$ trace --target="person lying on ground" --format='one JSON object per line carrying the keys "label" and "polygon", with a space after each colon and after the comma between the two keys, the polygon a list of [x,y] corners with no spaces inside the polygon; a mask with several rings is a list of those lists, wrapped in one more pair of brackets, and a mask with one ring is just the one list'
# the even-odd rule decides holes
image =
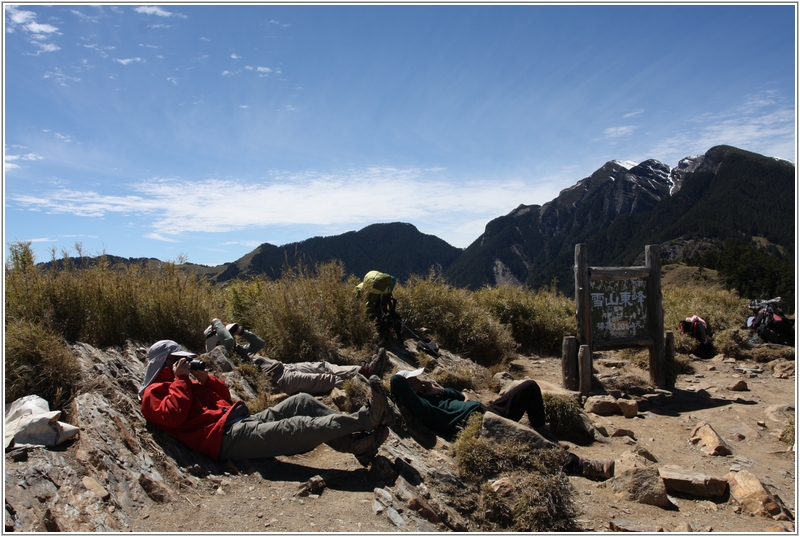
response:
{"label": "person lying on ground", "polygon": [[[231,353],[236,352],[244,361],[249,361],[249,355],[258,353],[265,345],[265,341],[255,334],[246,329],[240,323],[223,323],[219,318],[214,318],[209,326],[204,331],[206,350],[208,353],[218,345],[222,345]],[[236,336],[240,336],[246,340],[247,344],[241,345],[236,342]]]}
{"label": "person lying on ground", "polygon": [[[386,351],[381,347],[368,364],[360,365],[339,365],[323,361],[311,362],[285,363],[255,354],[266,345],[263,340],[237,323],[224,323],[216,318],[206,330],[206,348],[208,352],[218,345],[223,345],[230,352],[236,351],[242,360],[257,365],[279,391],[291,395],[299,393],[307,393],[313,395],[321,395],[329,393],[334,387],[339,387],[347,380],[359,374],[367,378],[374,374],[380,376],[386,361]],[[234,335],[240,335],[248,341],[247,345],[242,346],[235,343]]]}
{"label": "person lying on ground", "polygon": [[[534,380],[525,380],[488,405],[475,400],[467,401],[463,393],[451,388],[443,388],[434,382],[421,380],[420,376],[424,371],[424,367],[414,370],[401,370],[390,378],[390,394],[416,418],[436,433],[446,438],[451,438],[464,426],[471,415],[476,412],[491,412],[500,416],[518,422],[526,413],[532,428],[545,436],[550,436],[546,429],[544,406],[540,388]],[[602,461],[582,459],[566,450],[563,468],[565,472],[606,479],[613,476],[614,460]]]}
{"label": "person lying on ground", "polygon": [[381,346],[368,364],[362,365],[340,365],[322,361],[314,362],[285,363],[261,356],[253,357],[252,363],[258,366],[268,377],[273,385],[282,392],[291,395],[303,392],[313,395],[321,395],[329,393],[334,387],[339,387],[347,380],[358,374],[368,378],[374,375],[380,376],[386,361],[386,351]]}
{"label": "person lying on ground", "polygon": [[189,360],[196,355],[182,349],[174,340],[160,340],[148,349],[148,364],[145,379],[139,391],[142,412],[145,418],[161,430],[199,452],[218,460],[259,458],[305,453],[324,443],[337,451],[354,454],[361,464],[367,465],[388,436],[387,423],[390,417],[386,392],[376,375],[369,378],[370,394],[368,404],[353,414],[340,414],[305,393],[293,395],[275,406],[253,415],[243,401],[233,402],[229,390],[224,381],[202,370],[192,368]]}

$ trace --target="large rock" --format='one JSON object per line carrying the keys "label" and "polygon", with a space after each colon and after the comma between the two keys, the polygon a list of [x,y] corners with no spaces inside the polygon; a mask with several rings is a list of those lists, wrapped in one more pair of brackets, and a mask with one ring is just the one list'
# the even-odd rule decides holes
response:
{"label": "large rock", "polygon": [[709,498],[724,496],[728,489],[728,481],[723,478],[719,478],[711,476],[675,465],[666,465],[659,468],[659,473],[665,485],[667,492],[673,494],[683,494],[694,497]]}
{"label": "large rock", "polygon": [[691,435],[691,441],[696,444],[702,444],[701,450],[708,455],[719,456],[732,455],[731,447],[720,437],[710,424],[702,421],[693,428]]}
{"label": "large rock", "polygon": [[601,415],[612,414],[617,414],[621,412],[616,397],[609,395],[602,395],[600,396],[592,396],[588,397],[584,405],[584,410],[588,413],[592,413]]}
{"label": "large rock", "polygon": [[770,493],[756,476],[747,470],[742,470],[738,472],[733,472],[728,475],[728,481],[730,488],[731,495],[744,510],[757,515],[768,517],[775,517],[787,512],[779,496]]}
{"label": "large rock", "polygon": [[483,416],[483,420],[481,432],[481,436],[504,441],[513,440],[529,444],[533,449],[550,449],[559,448],[558,444],[550,441],[534,430],[518,423],[487,411]]}
{"label": "large rock", "polygon": [[619,471],[615,467],[615,476],[605,483],[619,498],[644,504],[667,508],[672,506],[667,494],[666,488],[657,468],[653,466],[638,466]]}

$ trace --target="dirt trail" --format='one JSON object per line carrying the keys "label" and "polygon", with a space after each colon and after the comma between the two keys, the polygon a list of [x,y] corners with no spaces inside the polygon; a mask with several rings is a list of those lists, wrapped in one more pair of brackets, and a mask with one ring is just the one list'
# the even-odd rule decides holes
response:
{"label": "dirt trail", "polygon": [[[624,452],[637,446],[645,448],[658,459],[658,466],[673,464],[717,477],[724,477],[732,470],[747,469],[754,474],[795,513],[796,453],[778,439],[783,426],[769,408],[795,404],[795,378],[777,379],[763,364],[701,360],[693,362],[695,373],[680,375],[674,393],[659,404],[643,405],[638,417],[627,419],[621,415],[591,416],[598,423],[608,425],[609,430],[629,429],[635,441],[623,435],[585,446],[572,444],[569,448],[581,457],[601,459],[617,458]],[[397,529],[386,516],[373,514],[374,487],[381,486],[351,455],[338,453],[323,445],[309,454],[278,458],[266,472],[234,475],[211,476],[204,480],[205,488],[181,491],[180,500],[139,513],[130,530],[136,532],[374,532],[416,531],[416,528]],[[746,514],[730,496],[712,500],[672,497],[673,510],[621,500],[604,483],[573,476],[569,478],[576,491],[573,497],[579,511],[579,523],[585,531],[611,531],[611,524],[633,524],[670,531],[758,532],[786,529],[794,532],[794,523]],[[731,456],[707,456],[690,439],[693,427],[701,421],[711,424],[732,448]],[[514,374],[561,385],[560,360],[554,358],[520,357],[526,371]],[[317,474],[323,477],[327,485],[320,495],[297,496],[300,485]],[[602,365],[613,361],[595,360],[599,376],[612,374],[619,369]],[[734,392],[726,388],[739,380],[745,380],[749,390]],[[447,455],[447,444],[440,439],[433,449]],[[736,368],[763,369],[749,378]]]}

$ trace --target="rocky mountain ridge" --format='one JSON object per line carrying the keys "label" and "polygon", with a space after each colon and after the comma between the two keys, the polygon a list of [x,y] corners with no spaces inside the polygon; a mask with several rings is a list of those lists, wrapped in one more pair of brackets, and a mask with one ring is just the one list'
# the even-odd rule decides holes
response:
{"label": "rocky mountain ridge", "polygon": [[[638,164],[614,159],[543,205],[519,205],[507,214],[487,222],[484,232],[466,249],[459,249],[432,235],[425,235],[410,223],[380,223],[337,236],[313,238],[281,246],[265,243],[236,261],[215,268],[186,264],[187,268],[218,282],[261,274],[276,279],[286,267],[301,263],[308,266],[340,259],[347,273],[360,277],[374,268],[396,275],[402,281],[412,274],[424,275],[433,269],[455,286],[471,288],[505,283],[541,287],[556,281],[563,292],[570,294],[572,260],[575,243],[588,243],[593,265],[622,265],[634,263],[646,244],[662,244],[662,262],[677,262],[709,249],[720,248],[726,239],[731,238],[779,251],[785,260],[793,262],[794,226],[787,233],[786,224],[794,220],[794,193],[795,164],[727,146],[715,146],[702,155],[685,156],[674,168],[651,158]],[[127,260],[111,257],[111,263],[153,262],[153,260]]]}

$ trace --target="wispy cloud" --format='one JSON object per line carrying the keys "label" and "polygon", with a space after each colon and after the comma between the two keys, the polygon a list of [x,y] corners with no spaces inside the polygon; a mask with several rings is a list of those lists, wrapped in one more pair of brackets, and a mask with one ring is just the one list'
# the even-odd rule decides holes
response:
{"label": "wispy cloud", "polygon": [[27,34],[28,40],[37,50],[33,55],[38,55],[42,53],[59,51],[60,47],[54,43],[47,41],[50,39],[61,34],[56,26],[49,24],[36,22],[36,13],[31,11],[17,9],[15,6],[8,6],[5,10],[6,16],[6,33],[14,33],[18,30],[22,30]]}
{"label": "wispy cloud", "polygon": [[637,126],[627,125],[626,126],[622,126],[606,128],[603,132],[603,138],[616,138],[631,135]]}
{"label": "wispy cloud", "polygon": [[133,9],[138,13],[149,15],[153,15],[161,17],[170,17],[189,18],[185,15],[180,13],[176,13],[168,11],[159,6],[141,6]]}
{"label": "wispy cloud", "polygon": [[147,61],[143,59],[138,57],[134,57],[136,58],[131,58],[123,59],[115,58],[114,61],[123,65],[128,65],[132,63],[141,63]]}
{"label": "wispy cloud", "polygon": [[85,44],[82,46],[93,50],[99,55],[103,58],[109,57],[108,51],[114,50],[115,46],[111,45],[103,46],[96,44]]}
{"label": "wispy cloud", "polygon": [[35,161],[42,160],[44,157],[34,153],[28,153],[19,155],[15,155],[6,153],[4,156],[4,170],[20,169],[22,167],[16,162],[21,161]]}
{"label": "wispy cloud", "polygon": [[637,109],[623,115],[623,118],[626,119],[632,117],[637,116],[643,113],[644,113],[644,109]]}
{"label": "wispy cloud", "polygon": [[795,113],[791,103],[785,103],[776,92],[767,91],[748,96],[742,104],[731,111],[719,114],[705,114],[689,121],[684,129],[676,131],[674,135],[659,141],[651,152],[655,155],[662,155],[676,160],[694,152],[704,151],[711,147],[724,144],[743,148],[766,155],[778,156],[793,155],[789,160],[796,159],[795,149],[796,139]]}
{"label": "wispy cloud", "polygon": [[[141,219],[141,226],[150,227],[149,236],[158,240],[174,240],[183,233],[201,233],[262,228],[274,225],[356,226],[381,221],[450,221],[459,216],[459,225],[463,224],[465,214],[474,216],[465,220],[485,223],[487,218],[506,213],[523,199],[539,199],[542,191],[552,187],[541,184],[530,184],[520,180],[500,181],[475,181],[458,185],[439,177],[441,169],[421,169],[370,168],[341,174],[304,173],[300,174],[276,174],[269,183],[255,184],[234,180],[211,180],[189,181],[177,178],[155,179],[132,185],[133,195],[108,195],[93,191],[61,189],[42,195],[10,195],[9,199],[16,207],[56,214],[101,218],[113,213]],[[227,195],[208,204],[208,192],[226,191]],[[386,204],[385,192],[393,191],[393,203]],[[481,232],[471,229],[472,240]]]}

